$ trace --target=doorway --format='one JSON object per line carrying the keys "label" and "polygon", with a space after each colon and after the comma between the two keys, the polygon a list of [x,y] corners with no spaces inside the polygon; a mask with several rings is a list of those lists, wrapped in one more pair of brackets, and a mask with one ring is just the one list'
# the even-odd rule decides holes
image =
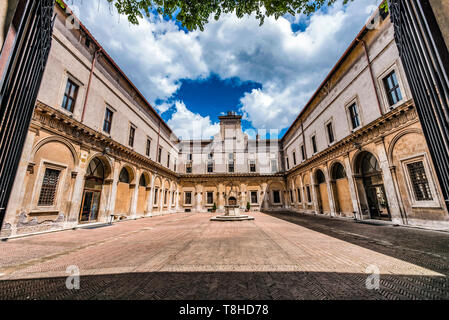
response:
{"label": "doorway", "polygon": [[371,219],[386,220],[391,220],[388,202],[386,197],[382,173],[380,166],[374,155],[368,152],[364,152],[361,156],[360,167],[360,171],[362,176],[364,189],[365,191],[368,209]]}
{"label": "doorway", "polygon": [[98,158],[94,158],[89,164],[88,168],[86,172],[84,189],[83,193],[83,197],[79,219],[79,223],[86,223],[98,221],[99,212],[100,206],[101,194],[105,178],[105,167],[102,161]]}

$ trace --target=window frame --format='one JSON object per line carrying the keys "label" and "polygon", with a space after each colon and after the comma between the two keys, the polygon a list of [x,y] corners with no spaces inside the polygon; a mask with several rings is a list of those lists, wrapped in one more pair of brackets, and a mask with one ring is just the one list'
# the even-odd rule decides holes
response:
{"label": "window frame", "polygon": [[[66,79],[65,85],[63,88],[62,100],[61,105],[60,105],[62,109],[71,114],[73,114],[75,110],[75,107],[77,103],[79,92],[81,86],[78,81],[76,81],[73,77],[69,76]],[[67,87],[69,83],[76,87],[74,98],[72,97],[68,97],[67,99],[66,91],[67,93]],[[73,100],[72,106],[71,110],[67,109],[66,107],[68,103],[68,98]],[[64,107],[64,104],[65,100],[66,102]]]}
{"label": "window frame", "polygon": [[[383,104],[384,106],[384,111],[388,111],[394,109],[408,99],[408,93],[405,86],[404,86],[402,70],[399,67],[400,63],[397,59],[393,64],[385,69],[380,75],[377,79],[378,85],[383,90],[380,90]],[[388,94],[384,83],[384,79],[393,72],[395,72],[396,76],[399,86],[400,92],[401,90],[402,99],[395,104],[394,105],[390,105]]]}
{"label": "window frame", "polygon": [[[336,141],[335,130],[332,118],[325,123],[325,128],[327,140],[329,146],[333,145]],[[329,130],[330,127],[330,132]]]}
{"label": "window frame", "polygon": [[[114,119],[114,115],[115,111],[111,108],[108,106],[106,106],[105,111],[104,119],[103,124],[103,132],[108,133],[106,134],[111,135],[113,119]],[[108,111],[109,111],[111,115],[109,123],[107,120],[108,120],[107,114],[108,116]],[[107,130],[105,129],[106,125],[107,123],[109,126],[109,130]]]}
{"label": "window frame", "polygon": [[312,152],[314,156],[315,155],[318,153],[317,138],[316,140],[317,135],[315,133],[313,134],[312,134],[310,138],[312,148]]}
{"label": "window frame", "polygon": [[128,138],[128,145],[130,148],[134,148],[135,139],[137,127],[131,123],[130,123],[129,127]]}
{"label": "window frame", "polygon": [[[259,192],[256,190],[252,190],[248,191],[250,192],[250,204],[253,205],[258,205],[259,203]],[[256,202],[253,202],[253,196],[254,192],[256,196]]]}
{"label": "window frame", "polygon": [[[350,132],[354,132],[363,127],[364,122],[363,117],[362,109],[358,96],[356,96],[350,100],[349,101],[345,106],[345,110],[348,122]],[[357,110],[359,125],[356,127],[353,126],[352,118],[351,113],[351,108],[354,104],[355,105]]]}
{"label": "window frame", "polygon": [[[399,160],[401,164],[402,174],[405,178],[405,182],[408,196],[412,208],[441,208],[441,205],[439,195],[437,191],[434,176],[428,158],[427,153],[424,153],[405,158]],[[412,181],[409,172],[407,165],[416,162],[422,162],[424,167],[425,172],[428,183],[433,200],[427,200],[421,201],[417,200],[414,190]]]}
{"label": "window frame", "polygon": [[145,153],[147,157],[151,158],[151,150],[152,140],[151,138],[147,136],[146,145],[146,149]]}

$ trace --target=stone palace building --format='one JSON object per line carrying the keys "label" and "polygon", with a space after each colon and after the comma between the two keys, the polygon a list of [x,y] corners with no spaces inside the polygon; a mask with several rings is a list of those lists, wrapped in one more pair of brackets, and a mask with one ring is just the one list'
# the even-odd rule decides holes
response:
{"label": "stone palace building", "polygon": [[28,234],[68,229],[90,224],[146,217],[177,212],[207,212],[215,208],[219,213],[232,200],[252,210],[281,210],[359,219],[379,219],[398,224],[444,228],[449,227],[449,216],[442,199],[439,185],[394,40],[393,27],[388,16],[378,13],[379,25],[374,28],[363,28],[280,140],[251,139],[241,130],[241,116],[231,113],[220,117],[220,131],[210,140],[180,140],[102,47],[82,24],[79,28],[66,28],[67,12],[57,5],[52,48],[5,218],[1,236],[5,238]]}

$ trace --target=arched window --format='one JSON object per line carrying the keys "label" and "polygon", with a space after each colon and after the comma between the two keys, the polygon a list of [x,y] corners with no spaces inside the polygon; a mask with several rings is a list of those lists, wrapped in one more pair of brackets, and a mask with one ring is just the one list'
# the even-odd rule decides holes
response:
{"label": "arched window", "polygon": [[94,158],[89,164],[86,174],[86,179],[92,179],[99,180],[103,181],[105,178],[105,169],[103,164],[102,161],[97,158]]}
{"label": "arched window", "polygon": [[120,173],[119,178],[119,182],[126,183],[130,184],[130,178],[128,170],[125,168],[123,168]]}
{"label": "arched window", "polygon": [[344,168],[342,164],[338,163],[336,163],[333,168],[332,173],[332,178],[333,180],[337,180],[341,179],[346,178],[346,173]]}
{"label": "arched window", "polygon": [[316,183],[319,184],[325,183],[326,181],[324,174],[321,170],[317,170],[316,175]]}
{"label": "arched window", "polygon": [[146,187],[147,184],[146,181],[144,174],[142,174],[139,181],[139,186],[144,187]]}
{"label": "arched window", "polygon": [[371,153],[366,153],[363,157],[361,165],[361,173],[364,175],[368,175],[377,174],[381,173],[381,169],[377,160]]}

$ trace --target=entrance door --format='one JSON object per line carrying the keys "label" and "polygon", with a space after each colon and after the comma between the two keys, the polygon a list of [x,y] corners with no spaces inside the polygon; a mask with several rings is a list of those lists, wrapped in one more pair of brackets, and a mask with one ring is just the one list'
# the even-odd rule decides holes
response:
{"label": "entrance door", "polygon": [[378,185],[376,186],[370,186],[366,188],[366,192],[371,218],[374,219],[390,220],[389,210],[387,201],[385,196],[384,185]]}
{"label": "entrance door", "polygon": [[99,191],[87,190],[84,191],[83,202],[80,217],[80,222],[88,222],[97,221],[100,201],[101,192]]}

